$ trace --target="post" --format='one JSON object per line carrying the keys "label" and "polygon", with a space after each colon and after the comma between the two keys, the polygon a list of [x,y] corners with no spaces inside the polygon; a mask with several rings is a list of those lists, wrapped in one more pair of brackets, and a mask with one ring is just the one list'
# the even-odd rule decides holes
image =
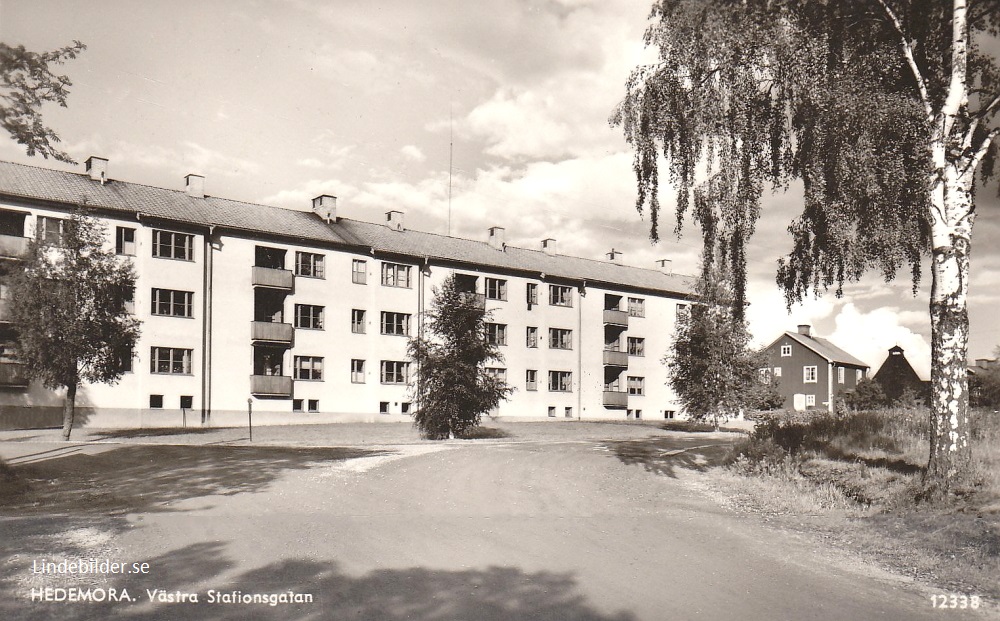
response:
{"label": "post", "polygon": [[252,442],[252,397],[248,397],[247,401],[248,407],[248,419],[249,437],[249,441]]}
{"label": "post", "polygon": [[181,408],[182,410],[182,427],[186,429],[186,419],[187,409],[185,408]]}

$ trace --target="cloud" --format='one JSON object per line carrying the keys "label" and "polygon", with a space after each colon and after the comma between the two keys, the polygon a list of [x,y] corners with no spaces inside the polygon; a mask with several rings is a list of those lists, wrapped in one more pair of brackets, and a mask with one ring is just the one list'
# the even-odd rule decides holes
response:
{"label": "cloud", "polygon": [[870,365],[873,375],[886,358],[889,348],[898,345],[903,348],[908,361],[922,379],[928,379],[930,374],[930,364],[931,348],[925,337],[903,324],[912,319],[907,313],[900,314],[899,309],[892,307],[881,307],[866,312],[852,303],[843,304],[835,319],[835,329],[827,338],[832,342]]}
{"label": "cloud", "polygon": [[420,148],[414,145],[405,145],[400,151],[403,156],[408,159],[417,162],[422,162],[426,160],[426,156]]}

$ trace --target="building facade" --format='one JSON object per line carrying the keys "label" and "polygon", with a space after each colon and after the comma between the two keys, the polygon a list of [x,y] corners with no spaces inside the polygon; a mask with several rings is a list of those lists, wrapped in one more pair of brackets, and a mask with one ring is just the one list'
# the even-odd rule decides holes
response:
{"label": "building facade", "polygon": [[[663,363],[677,316],[689,305],[691,281],[662,269],[643,269],[621,265],[614,251],[607,262],[560,255],[552,238],[535,251],[506,245],[502,227],[491,227],[480,241],[407,230],[401,211],[387,211],[385,222],[373,223],[340,217],[335,196],[322,195],[296,211],[206,196],[203,177],[189,174],[181,191],[112,180],[106,159],[91,157],[83,174],[0,162],[0,255],[14,263],[32,237],[58,239],[59,223],[81,204],[105,224],[108,246],[134,264],[138,276],[132,312],[142,321],[142,333],[133,356],[132,370],[115,385],[85,385],[77,394],[83,423],[92,426],[244,425],[251,407],[255,424],[410,420],[415,407],[412,385],[419,377],[405,353],[408,338],[424,333],[423,316],[436,287],[452,274],[493,313],[488,335],[499,344],[505,360],[491,368],[516,390],[493,414],[506,417],[543,418],[671,418],[681,412],[676,396],[668,389]],[[0,363],[0,425],[29,426],[47,418],[57,425],[63,396],[26,381],[16,362],[16,336],[3,316],[4,289],[0,285],[0,334],[6,343]]]}
{"label": "building facade", "polygon": [[813,335],[810,325],[799,325],[796,332],[787,331],[765,349],[771,368],[762,371],[776,382],[777,389],[785,397],[784,408],[798,410],[821,410],[834,411],[837,397],[854,389],[860,380],[866,377],[869,367],[864,363],[825,339]]}

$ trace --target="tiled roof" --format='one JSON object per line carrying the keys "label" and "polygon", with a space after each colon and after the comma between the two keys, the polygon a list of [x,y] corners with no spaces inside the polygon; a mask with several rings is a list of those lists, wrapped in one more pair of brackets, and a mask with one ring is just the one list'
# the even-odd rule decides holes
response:
{"label": "tiled roof", "polygon": [[201,198],[190,197],[185,192],[114,180],[101,184],[85,174],[53,170],[0,161],[0,193],[30,199],[38,199],[76,205],[83,204],[95,208],[132,213],[201,225],[213,225],[251,232],[263,232],[315,241],[352,244],[354,240],[345,239],[312,213],[278,208],[208,196]]}
{"label": "tiled roof", "polygon": [[784,334],[789,337],[818,354],[829,362],[837,363],[865,368],[869,368],[869,365],[861,361],[829,341],[825,339],[817,337],[807,336],[797,332],[788,331]]}
{"label": "tiled roof", "polygon": [[365,247],[380,252],[485,266],[500,270],[524,271],[575,280],[621,285],[642,289],[686,295],[694,290],[691,277],[667,274],[654,270],[507,246],[503,252],[484,242],[408,230],[398,231],[387,226],[343,218],[328,224],[311,212],[292,210],[208,196],[201,198],[190,197],[185,192],[114,180],[102,184],[93,180],[86,174],[60,171],[0,161],[0,194],[32,200],[41,200],[74,205],[85,204],[94,208],[131,213],[206,226],[211,225],[248,232],[299,238],[309,241]]}

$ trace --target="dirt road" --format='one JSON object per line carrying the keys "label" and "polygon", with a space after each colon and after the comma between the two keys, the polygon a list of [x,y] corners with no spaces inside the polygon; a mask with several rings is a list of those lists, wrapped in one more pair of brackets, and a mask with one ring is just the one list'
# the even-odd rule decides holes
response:
{"label": "dirt road", "polygon": [[[290,470],[259,490],[179,500],[159,510],[126,516],[126,527],[103,539],[104,550],[123,561],[149,563],[149,574],[131,574],[97,585],[128,590],[128,600],[114,603],[21,601],[13,611],[26,619],[268,619],[400,621],[404,619],[513,621],[534,620],[612,621],[690,619],[790,620],[795,619],[941,619],[944,612],[932,610],[929,596],[902,582],[869,569],[829,561],[830,554],[809,543],[742,520],[694,492],[670,469],[623,461],[619,444],[585,441],[552,443],[518,442],[400,446],[399,452]],[[72,586],[75,580],[46,577],[37,584]],[[681,450],[680,439],[675,447],[660,445],[659,451]],[[955,610],[948,618],[964,618]]]}

